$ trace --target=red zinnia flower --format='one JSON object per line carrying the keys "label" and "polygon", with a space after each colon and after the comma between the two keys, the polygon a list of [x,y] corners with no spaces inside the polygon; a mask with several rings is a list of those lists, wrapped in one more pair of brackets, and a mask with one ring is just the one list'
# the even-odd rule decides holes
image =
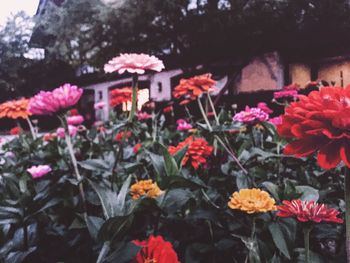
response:
{"label": "red zinnia flower", "polygon": [[296,139],[288,144],[284,150],[284,154],[293,155],[297,157],[304,157],[312,154],[318,151],[318,162],[321,167],[325,169],[330,169],[336,167],[342,160],[350,168],[350,86],[344,88],[338,87],[324,87],[319,91],[313,91],[307,96],[299,95],[300,101],[291,103],[286,109],[286,113],[282,118],[282,124],[277,127],[279,135],[286,137]]}
{"label": "red zinnia flower", "polygon": [[113,107],[117,106],[123,103],[130,102],[131,102],[132,98],[132,88],[130,87],[123,87],[125,88],[120,88],[110,91],[110,105]]}
{"label": "red zinnia flower", "polygon": [[132,242],[136,245],[142,247],[136,256],[134,260],[137,263],[179,263],[177,255],[173,248],[171,243],[164,240],[162,236],[155,236],[151,235],[148,240],[143,241],[135,240]]}
{"label": "red zinnia flower", "polygon": [[141,148],[143,146],[141,145],[143,144],[139,143],[135,145],[133,149],[134,154],[137,154]]}
{"label": "red zinnia flower", "polygon": [[173,94],[175,98],[185,98],[184,102],[179,104],[186,104],[190,102],[192,100],[194,100],[199,96],[205,92],[209,92],[213,90],[216,83],[217,82],[212,79],[211,78],[211,74],[205,74],[197,76],[187,79],[181,79],[179,85],[175,87]]}
{"label": "red zinnia flower", "polygon": [[15,136],[16,135],[20,134],[22,131],[23,130],[19,127],[15,127],[10,130],[10,134]]}
{"label": "red zinnia flower", "polygon": [[78,110],[76,109],[71,109],[69,112],[70,116],[73,116],[80,115]]}
{"label": "red zinnia flower", "polygon": [[131,137],[132,135],[131,131],[129,131],[125,134],[126,133],[122,131],[122,132],[117,133],[115,137],[115,140],[119,142],[122,141],[124,136],[125,136],[125,139],[127,139]]}
{"label": "red zinnia flower", "polygon": [[164,108],[163,111],[164,113],[168,113],[173,111],[173,106],[168,106]]}
{"label": "red zinnia flower", "polygon": [[196,169],[198,169],[200,165],[203,165],[207,163],[207,159],[206,158],[210,156],[213,150],[213,147],[209,146],[207,141],[205,139],[199,138],[196,139],[191,136],[187,138],[186,137],[185,141],[179,143],[176,147],[172,146],[171,145],[168,149],[169,153],[173,155],[188,145],[188,149],[182,161],[182,165],[184,165],[189,161],[191,162],[192,166]]}
{"label": "red zinnia flower", "polygon": [[318,223],[323,222],[321,221],[328,222],[339,223],[343,223],[342,219],[336,217],[340,214],[337,210],[333,209],[328,209],[325,204],[318,204],[313,201],[309,201],[293,200],[291,201],[283,201],[283,205],[277,207],[279,211],[277,212],[277,216],[282,217],[296,217],[299,221],[303,222],[307,222],[312,221]]}

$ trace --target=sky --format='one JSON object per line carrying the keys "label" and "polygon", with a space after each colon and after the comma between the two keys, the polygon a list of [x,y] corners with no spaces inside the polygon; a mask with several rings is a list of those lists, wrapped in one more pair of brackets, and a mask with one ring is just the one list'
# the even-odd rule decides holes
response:
{"label": "sky", "polygon": [[9,16],[23,10],[24,11],[29,15],[32,16],[34,15],[36,11],[38,6],[39,0],[0,0],[0,25],[3,25],[6,21]]}

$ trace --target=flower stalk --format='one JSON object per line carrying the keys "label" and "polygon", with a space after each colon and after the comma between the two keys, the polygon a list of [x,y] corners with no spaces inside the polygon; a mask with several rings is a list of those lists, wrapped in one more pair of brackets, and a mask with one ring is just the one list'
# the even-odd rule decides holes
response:
{"label": "flower stalk", "polygon": [[200,99],[200,97],[198,97],[197,100],[199,108],[206,124],[210,132],[214,131],[213,130],[207,117],[201,102]]}
{"label": "flower stalk", "polygon": [[77,161],[75,156],[73,147],[71,137],[69,133],[68,123],[65,115],[64,117],[60,117],[60,119],[65,131],[65,139],[68,149],[69,153],[72,163],[76,179],[77,179],[79,186],[79,191],[81,198],[83,204],[84,216],[87,216],[87,210],[86,199],[84,189],[82,182],[82,177],[80,174],[78,167]]}
{"label": "flower stalk", "polygon": [[135,73],[132,77],[132,102],[131,109],[128,120],[129,122],[133,122],[132,121],[135,115],[137,106],[137,93],[138,75],[136,74]]}
{"label": "flower stalk", "polygon": [[311,258],[310,251],[310,233],[312,229],[312,225],[311,225],[308,224],[303,227],[304,240],[305,254],[305,261],[306,263],[310,263]]}
{"label": "flower stalk", "polygon": [[32,123],[29,118],[26,118],[26,120],[30,129],[32,137],[34,140],[37,138],[36,132],[34,128]]}
{"label": "flower stalk", "polygon": [[213,102],[209,93],[208,91],[207,95],[209,103],[211,107],[212,111],[214,115],[215,120],[217,125],[220,125],[219,119],[217,113]]}

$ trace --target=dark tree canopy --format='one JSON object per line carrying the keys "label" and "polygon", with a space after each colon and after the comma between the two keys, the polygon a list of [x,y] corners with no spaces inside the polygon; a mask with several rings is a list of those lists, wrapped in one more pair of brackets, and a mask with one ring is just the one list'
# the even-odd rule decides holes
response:
{"label": "dark tree canopy", "polygon": [[38,34],[37,41],[46,47],[50,58],[62,59],[73,65],[89,64],[100,67],[105,61],[121,52],[150,52],[165,57],[170,67],[174,66],[214,61],[220,59],[233,59],[264,50],[276,49],[291,56],[301,57],[318,55],[326,50],[330,52],[346,51],[349,41],[350,12],[348,0],[201,0],[194,1],[184,0],[147,0],[109,1],[105,4],[98,0],[77,0],[75,1],[65,1],[59,6],[52,3],[47,5],[44,14],[38,16],[37,26]]}

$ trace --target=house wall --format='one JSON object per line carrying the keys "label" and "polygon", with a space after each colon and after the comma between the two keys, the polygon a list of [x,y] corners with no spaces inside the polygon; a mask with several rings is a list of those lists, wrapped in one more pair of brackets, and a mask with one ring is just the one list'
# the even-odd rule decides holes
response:
{"label": "house wall", "polygon": [[165,71],[151,75],[150,80],[150,98],[155,101],[158,102],[164,101],[168,101],[172,99],[172,95],[171,78],[180,74],[184,72],[183,71],[179,69],[175,70]]}
{"label": "house wall", "polygon": [[247,66],[243,68],[240,79],[236,84],[237,89],[236,91],[237,93],[246,92],[254,92],[264,90],[277,90],[283,88],[284,84],[284,68],[281,59],[280,55],[276,52],[270,52],[257,57],[252,60]]}
{"label": "house wall", "polygon": [[[335,85],[342,86],[350,84],[350,61],[334,61],[336,62],[324,63],[319,66],[318,79],[321,80],[327,81],[330,85],[333,80],[335,83]],[[341,76],[341,71],[343,75],[343,77],[341,77]]]}
{"label": "house wall", "polygon": [[311,69],[309,65],[308,64],[298,63],[294,63],[289,65],[289,72],[290,80],[290,84],[295,83],[299,84],[301,88],[305,87],[307,83],[311,81]]}

